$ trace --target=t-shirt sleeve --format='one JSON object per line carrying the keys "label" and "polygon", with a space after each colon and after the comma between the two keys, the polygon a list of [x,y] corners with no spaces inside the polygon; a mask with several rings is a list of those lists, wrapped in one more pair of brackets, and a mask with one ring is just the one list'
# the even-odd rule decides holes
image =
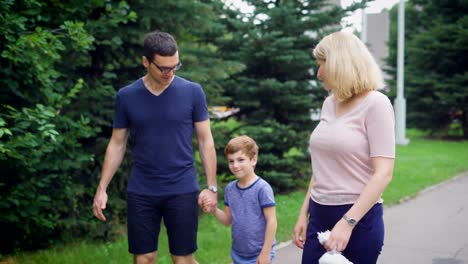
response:
{"label": "t-shirt sleeve", "polygon": [[200,85],[196,85],[194,89],[194,108],[192,117],[194,122],[198,122],[206,120],[209,118],[208,110],[205,93]]}
{"label": "t-shirt sleeve", "polygon": [[382,96],[378,96],[370,108],[366,120],[367,135],[370,149],[370,157],[382,157],[395,158],[395,119],[393,107],[388,97],[382,94]]}
{"label": "t-shirt sleeve", "polygon": [[128,117],[124,101],[120,93],[117,93],[115,100],[114,113],[113,128],[128,128],[129,126]]}
{"label": "t-shirt sleeve", "polygon": [[268,184],[267,184],[262,188],[260,189],[259,194],[259,199],[261,207],[262,208],[271,207],[276,205],[274,197],[274,193],[270,185]]}

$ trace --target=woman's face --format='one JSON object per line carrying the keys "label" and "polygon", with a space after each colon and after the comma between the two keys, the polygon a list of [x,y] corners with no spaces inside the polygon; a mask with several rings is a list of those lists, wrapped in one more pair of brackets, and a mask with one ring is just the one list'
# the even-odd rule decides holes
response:
{"label": "woman's face", "polygon": [[327,81],[327,75],[325,67],[325,61],[320,59],[317,59],[316,62],[318,66],[317,77],[319,80],[323,82],[324,89],[327,91],[330,91],[331,89],[328,84]]}

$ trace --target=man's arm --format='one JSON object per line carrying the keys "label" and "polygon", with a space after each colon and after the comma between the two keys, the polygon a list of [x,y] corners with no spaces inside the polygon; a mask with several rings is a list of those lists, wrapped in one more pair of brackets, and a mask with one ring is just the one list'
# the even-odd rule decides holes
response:
{"label": "man's arm", "polygon": [[128,137],[128,128],[114,128],[112,134],[111,138],[107,147],[103,165],[101,172],[101,176],[100,181],[95,194],[93,206],[93,212],[96,217],[104,222],[106,219],[102,211],[106,208],[107,200],[108,199],[106,191],[108,186],[114,175],[121,163],[125,154]]}
{"label": "man's arm", "polygon": [[270,263],[270,255],[275,237],[276,232],[277,228],[276,209],[276,206],[273,206],[269,207],[263,208],[263,212],[265,216],[266,222],[265,238],[263,247],[257,261],[257,263]]}
{"label": "man's arm", "polygon": [[[217,160],[214,142],[211,131],[210,126],[210,119],[203,121],[195,123],[195,129],[197,136],[198,143],[199,147],[200,155],[205,173],[207,178],[207,186],[217,186],[216,173]],[[217,195],[218,194],[206,189],[200,194],[200,197],[204,197],[205,195],[210,198],[209,207],[217,207]]]}

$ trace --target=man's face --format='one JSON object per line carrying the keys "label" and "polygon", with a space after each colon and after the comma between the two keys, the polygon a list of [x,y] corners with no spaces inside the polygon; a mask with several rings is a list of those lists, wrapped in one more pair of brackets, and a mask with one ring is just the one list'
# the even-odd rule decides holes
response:
{"label": "man's face", "polygon": [[180,66],[178,51],[172,56],[164,56],[156,55],[153,57],[153,61],[148,61],[144,56],[143,63],[146,69],[147,68],[149,74],[155,82],[161,85],[169,85],[174,77],[176,71]]}

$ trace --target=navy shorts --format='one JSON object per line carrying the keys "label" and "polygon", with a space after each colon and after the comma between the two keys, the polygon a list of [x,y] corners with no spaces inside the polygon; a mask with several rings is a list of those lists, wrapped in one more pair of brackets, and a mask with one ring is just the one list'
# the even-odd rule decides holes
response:
{"label": "navy shorts", "polygon": [[[353,229],[350,239],[346,248],[342,253],[348,260],[354,263],[365,264],[375,264],[382,249],[384,240],[383,208],[381,204],[375,204],[364,216]],[[302,264],[317,264],[319,259],[327,250],[319,242],[317,236],[317,232],[323,232],[327,230],[331,231],[334,226],[350,208],[353,205],[339,205],[335,206],[321,205],[309,199],[309,221],[302,259]]]}
{"label": "navy shorts", "polygon": [[158,241],[162,219],[166,227],[169,244],[169,250],[172,255],[179,256],[184,256],[194,253],[197,249],[197,235],[199,208],[198,207],[198,192],[186,194],[165,196],[149,196],[132,193],[128,193],[127,206],[128,212],[127,216],[129,252],[133,254],[145,254],[158,250]]}

